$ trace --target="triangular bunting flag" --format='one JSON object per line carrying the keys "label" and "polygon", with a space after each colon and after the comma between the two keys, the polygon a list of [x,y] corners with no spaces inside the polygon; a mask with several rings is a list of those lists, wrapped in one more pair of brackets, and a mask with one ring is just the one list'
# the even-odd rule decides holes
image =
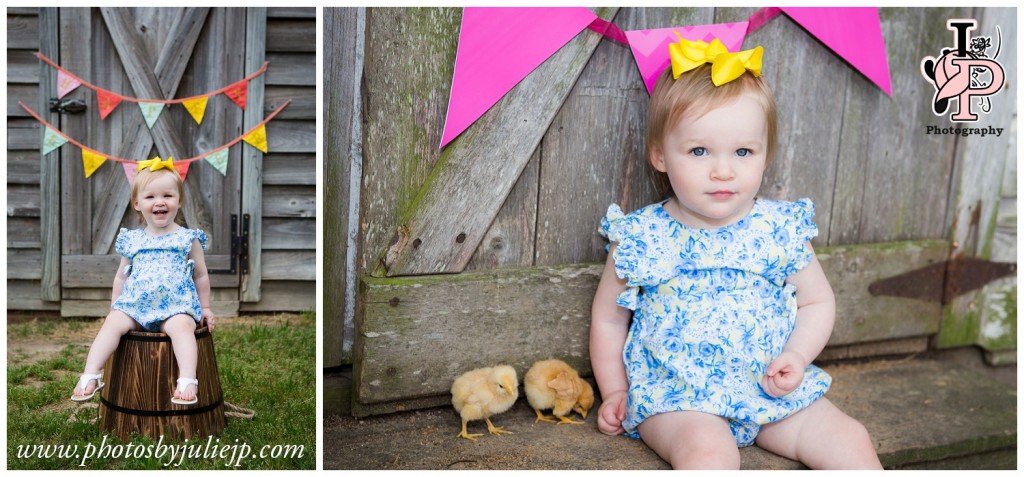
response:
{"label": "triangular bunting flag", "polygon": [[882,34],[878,7],[780,7],[786,14],[883,90],[891,96],[891,81],[884,38]]}
{"label": "triangular bunting flag", "polygon": [[138,172],[138,167],[137,163],[133,162],[123,163],[121,164],[126,175],[128,183],[131,184]]}
{"label": "triangular bunting flag", "polygon": [[42,141],[42,154],[46,155],[68,142],[68,139],[62,136],[54,130],[45,126]]}
{"label": "triangular bunting flag", "polygon": [[197,124],[201,124],[204,116],[208,101],[208,97],[204,96],[196,99],[185,101],[182,104],[197,123]]}
{"label": "triangular bunting flag", "polygon": [[443,147],[467,128],[524,78],[598,17],[585,7],[559,8],[526,8],[464,7],[448,109],[440,146]]}
{"label": "triangular bunting flag", "polygon": [[224,176],[226,176],[228,163],[228,148],[226,148],[206,156],[205,159],[211,164]]}
{"label": "triangular bunting flag", "polygon": [[62,98],[67,94],[81,85],[82,83],[62,70],[58,70],[57,85],[57,89],[58,99]]}
{"label": "triangular bunting flag", "polygon": [[106,157],[88,150],[82,148],[82,160],[86,178],[88,178],[106,161]]}
{"label": "triangular bunting flag", "polygon": [[668,47],[670,43],[678,42],[677,32],[684,38],[691,41],[704,41],[709,43],[712,39],[717,38],[724,44],[729,51],[735,52],[740,50],[745,36],[748,22],[737,22],[645,30],[638,30],[625,32],[636,63],[646,86],[649,94],[653,91],[656,80],[665,68],[669,66],[670,62]]}
{"label": "triangular bunting flag", "polygon": [[101,119],[104,119],[118,106],[122,99],[122,97],[113,93],[101,89],[96,91],[98,92],[97,98]]}
{"label": "triangular bunting flag", "polygon": [[261,124],[258,128],[245,136],[243,137],[244,141],[260,150],[264,153],[268,152],[266,132],[265,125]]}
{"label": "triangular bunting flag", "polygon": [[227,96],[244,110],[246,106],[248,81],[244,79],[228,87],[223,93]]}
{"label": "triangular bunting flag", "polygon": [[139,102],[140,109],[149,128],[152,128],[165,106],[165,103]]}
{"label": "triangular bunting flag", "polygon": [[192,162],[179,162],[174,164],[174,168],[179,174],[183,182],[185,180],[188,170]]}

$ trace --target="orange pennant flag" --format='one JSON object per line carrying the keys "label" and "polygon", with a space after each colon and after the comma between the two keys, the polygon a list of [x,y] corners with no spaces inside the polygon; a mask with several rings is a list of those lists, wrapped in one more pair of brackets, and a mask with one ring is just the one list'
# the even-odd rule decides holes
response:
{"label": "orange pennant flag", "polygon": [[259,127],[244,137],[244,141],[260,150],[264,153],[268,152],[267,140],[265,124],[261,124]]}
{"label": "orange pennant flag", "polygon": [[101,89],[96,91],[98,92],[97,99],[99,107],[101,119],[104,119],[118,106],[122,99],[122,97],[113,93]]}
{"label": "orange pennant flag", "polygon": [[189,162],[180,162],[175,164],[175,169],[179,174],[183,182],[185,180],[189,167],[191,163]]}
{"label": "orange pennant flag", "polygon": [[248,80],[244,79],[228,87],[223,93],[227,96],[239,106],[243,109],[246,107],[247,95]]}
{"label": "orange pennant flag", "polygon": [[82,148],[82,160],[86,178],[89,178],[105,161],[107,157]]}

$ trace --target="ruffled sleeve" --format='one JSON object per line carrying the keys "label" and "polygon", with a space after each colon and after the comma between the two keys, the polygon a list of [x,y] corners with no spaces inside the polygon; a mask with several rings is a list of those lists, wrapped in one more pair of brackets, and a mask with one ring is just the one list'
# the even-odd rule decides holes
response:
{"label": "ruffled sleeve", "polygon": [[789,243],[787,247],[789,258],[788,263],[787,276],[802,270],[811,262],[813,255],[812,250],[807,243],[818,235],[818,230],[814,221],[815,209],[813,202],[808,198],[803,198],[792,203],[792,208],[786,227],[789,237]]}
{"label": "ruffled sleeve", "polygon": [[131,260],[134,254],[130,248],[131,238],[129,237],[130,231],[125,228],[120,228],[120,229],[115,241],[115,251],[120,255]]}
{"label": "ruffled sleeve", "polygon": [[[619,294],[616,305],[635,311],[639,305],[638,265],[643,253],[643,243],[639,238],[641,225],[637,217],[633,215],[626,216],[617,204],[611,204],[601,222],[600,234],[617,244],[612,254],[617,277],[627,279],[627,289]],[[607,251],[610,245],[605,247]]]}
{"label": "ruffled sleeve", "polygon": [[192,233],[189,242],[188,250],[190,253],[192,243],[195,239],[199,240],[201,247],[204,252],[207,250],[208,244],[208,238],[204,231],[200,229],[191,229]]}

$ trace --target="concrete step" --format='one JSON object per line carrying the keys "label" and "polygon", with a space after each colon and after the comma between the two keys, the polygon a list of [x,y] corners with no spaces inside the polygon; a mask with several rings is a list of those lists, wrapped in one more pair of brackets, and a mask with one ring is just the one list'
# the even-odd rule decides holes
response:
{"label": "concrete step", "polygon": [[[1016,468],[1016,378],[994,377],[976,365],[965,365],[962,361],[933,356],[925,358],[882,360],[822,366],[835,378],[827,398],[868,428],[885,468],[932,469],[963,469]],[[324,426],[324,469],[665,469],[670,467],[639,440],[599,433],[593,413],[579,426],[535,422],[535,414],[523,398],[509,411],[491,419],[514,435],[490,436],[482,422],[471,422],[469,431],[486,434],[475,443],[457,437],[461,420],[450,406],[360,419],[329,415]],[[802,469],[801,464],[753,447],[741,449],[742,469]]]}

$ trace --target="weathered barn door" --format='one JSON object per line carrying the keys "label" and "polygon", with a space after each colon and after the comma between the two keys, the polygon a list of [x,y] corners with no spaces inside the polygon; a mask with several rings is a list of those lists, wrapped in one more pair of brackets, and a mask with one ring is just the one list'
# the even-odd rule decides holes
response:
{"label": "weathered barn door", "polygon": [[[264,16],[264,9],[224,8],[60,8],[57,28],[40,34],[56,37],[54,51],[42,51],[69,71],[95,85],[134,98],[165,99],[182,98],[212,92],[246,77],[262,65]],[[44,247],[59,247],[59,263],[44,262],[44,278],[59,272],[61,297],[51,292],[43,299],[60,300],[62,316],[103,315],[109,308],[110,286],[118,258],[113,246],[119,227],[135,228],[142,224],[130,205],[130,185],[120,164],[109,161],[86,180],[79,148],[67,146],[59,149],[59,190],[43,188],[43,201],[51,204],[49,213],[59,217],[58,229],[43,225]],[[248,104],[244,111],[224,95],[211,95],[202,124],[198,126],[180,105],[168,105],[150,129],[135,103],[124,101],[104,120],[100,120],[93,90],[81,87],[64,98],[83,98],[88,108],[82,115],[62,114],[55,124],[67,135],[96,150],[120,157],[139,160],[154,157],[191,158],[226,144],[263,119],[262,77],[249,83]],[[192,162],[185,183],[185,203],[180,213],[187,227],[205,229],[210,239],[206,253],[207,265],[212,270],[213,306],[217,315],[232,315],[238,312],[240,296],[246,301],[259,301],[258,279],[245,290],[241,260],[232,273],[232,233],[242,235],[247,221],[259,227],[260,167],[246,168],[241,161],[260,161],[260,153],[244,150],[250,146],[237,145],[230,148],[226,176],[204,161]],[[258,255],[249,259],[249,269],[259,270]],[[43,173],[58,173],[52,166]]]}

